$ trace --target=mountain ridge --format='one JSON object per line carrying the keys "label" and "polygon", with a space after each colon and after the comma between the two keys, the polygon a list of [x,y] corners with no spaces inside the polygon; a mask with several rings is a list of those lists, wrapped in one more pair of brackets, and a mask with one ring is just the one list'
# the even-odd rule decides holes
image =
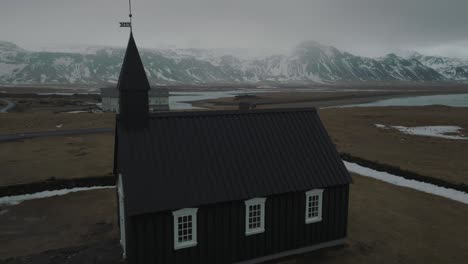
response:
{"label": "mountain ridge", "polygon": [[[462,70],[454,70],[455,74],[450,74],[450,69],[440,67],[434,70],[434,59],[413,56],[405,58],[392,53],[380,58],[372,58],[357,56],[314,41],[301,42],[290,54],[281,54],[252,58],[212,50],[196,49],[139,49],[149,79],[152,84],[178,84],[241,83],[275,82],[282,83],[326,83],[379,81],[386,82],[399,81],[422,82],[431,82],[468,80],[468,67],[460,61],[457,67],[462,67]],[[27,51],[10,42],[0,42],[0,84],[103,84],[116,83],[125,50],[121,48],[108,47],[96,48],[93,52],[81,53],[41,51]]]}

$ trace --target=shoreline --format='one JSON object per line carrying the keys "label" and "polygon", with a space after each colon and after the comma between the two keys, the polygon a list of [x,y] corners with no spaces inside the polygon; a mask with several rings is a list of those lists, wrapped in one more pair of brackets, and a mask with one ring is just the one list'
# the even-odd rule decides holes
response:
{"label": "shoreline", "polygon": [[[249,101],[253,103],[259,108],[292,108],[309,107],[324,108],[335,107],[358,104],[372,103],[378,101],[390,99],[401,98],[424,96],[439,95],[468,94],[468,89],[465,91],[453,91],[449,90],[441,91],[413,91],[391,92],[370,92],[366,91],[344,92],[275,92],[253,93],[255,98]],[[225,109],[236,109],[240,100],[236,100],[233,96],[214,99],[207,99],[188,102],[194,107],[203,108],[212,110]],[[302,99],[298,97],[302,95]]]}

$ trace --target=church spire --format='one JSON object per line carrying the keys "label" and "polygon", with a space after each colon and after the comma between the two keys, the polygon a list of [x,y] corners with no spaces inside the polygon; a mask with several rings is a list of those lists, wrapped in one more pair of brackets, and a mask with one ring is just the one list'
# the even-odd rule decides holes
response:
{"label": "church spire", "polygon": [[137,47],[132,33],[130,33],[130,37],[128,43],[121,70],[118,83],[118,88],[120,91],[125,90],[149,90],[150,86],[145,72],[143,64],[140,57],[139,52]]}
{"label": "church spire", "polygon": [[131,127],[140,127],[146,124],[149,106],[148,105],[148,92],[150,87],[141,58],[132,33],[131,32],[125,55],[121,70],[117,87],[119,91],[119,111],[120,119]]}

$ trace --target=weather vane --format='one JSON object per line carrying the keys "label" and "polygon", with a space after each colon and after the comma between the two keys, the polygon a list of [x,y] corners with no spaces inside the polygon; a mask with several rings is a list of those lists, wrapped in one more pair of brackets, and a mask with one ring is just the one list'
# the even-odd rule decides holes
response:
{"label": "weather vane", "polygon": [[131,32],[132,30],[132,13],[131,0],[129,0],[129,16],[130,22],[118,22],[120,23],[120,27],[129,27]]}

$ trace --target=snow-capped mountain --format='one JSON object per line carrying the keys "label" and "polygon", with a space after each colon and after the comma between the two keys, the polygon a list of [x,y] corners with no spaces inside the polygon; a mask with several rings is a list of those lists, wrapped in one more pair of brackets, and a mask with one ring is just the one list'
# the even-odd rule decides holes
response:
{"label": "snow-capped mountain", "polygon": [[468,81],[468,60],[459,59],[453,58],[442,57],[432,56],[427,56],[417,53],[415,53],[410,56],[410,58],[415,59],[419,61],[426,66],[434,69],[440,73],[448,79],[460,81]]}
{"label": "snow-capped mountain", "polygon": [[[157,50],[141,49],[141,54],[150,82],[155,84],[168,83],[251,83],[267,81],[276,82],[318,82],[322,83],[352,81],[425,81],[430,82],[451,79],[451,76],[444,75],[415,58],[406,59],[393,54],[377,59],[356,56],[329,46],[325,46],[313,41],[309,41],[298,45],[289,55],[275,55],[258,58],[248,58],[234,54],[224,54],[216,50],[190,49],[163,49]],[[24,50],[12,43],[0,42],[0,83],[7,84],[101,84],[117,82],[125,49],[103,47],[86,53],[52,52],[33,52]]]}

